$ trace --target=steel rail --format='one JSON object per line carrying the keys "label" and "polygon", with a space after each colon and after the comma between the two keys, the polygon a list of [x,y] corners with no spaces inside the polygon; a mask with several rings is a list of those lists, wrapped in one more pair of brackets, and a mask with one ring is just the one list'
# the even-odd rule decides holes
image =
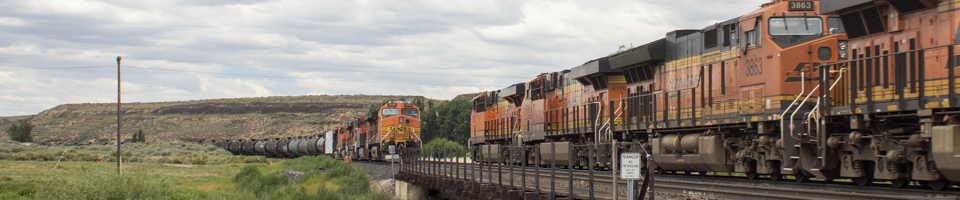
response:
{"label": "steel rail", "polygon": [[[861,187],[842,182],[834,183],[823,182],[797,183],[784,181],[750,180],[743,177],[716,176],[669,175],[657,175],[657,190],[661,194],[712,196],[722,198],[747,199],[841,199],[849,200],[856,199],[905,199],[960,198],[960,194],[955,191],[935,191],[914,188],[902,189],[891,188],[882,186],[870,187]],[[473,164],[442,162],[437,166],[428,160],[427,165],[413,167],[439,168],[434,170],[439,171],[439,177],[471,181],[475,182],[486,177],[470,177],[466,172],[472,170],[482,170],[480,164]],[[533,167],[517,167],[522,173],[514,172],[513,189],[529,191],[536,191],[535,183],[540,182],[540,191],[549,191],[550,177],[541,176],[538,181],[534,175],[538,170]],[[573,176],[574,198],[579,199],[588,199],[589,185],[591,181],[587,170],[578,170],[571,172],[564,170],[558,170],[556,177],[562,177]],[[601,199],[612,199],[613,185],[610,180],[613,172],[605,171],[598,171],[594,176],[593,182],[594,198]],[[569,196],[569,183],[564,180],[556,182],[555,194],[562,196]],[[627,190],[626,180],[618,180],[617,185],[617,198],[625,198]],[[494,180],[508,177],[511,173],[492,171],[488,170]],[[491,185],[510,188],[511,183],[491,181]],[[550,169],[540,169],[539,172],[549,174]],[[423,176],[434,176],[416,172],[412,174]],[[460,169],[460,173],[450,173],[450,171]],[[482,164],[486,166],[492,166],[497,164]]]}

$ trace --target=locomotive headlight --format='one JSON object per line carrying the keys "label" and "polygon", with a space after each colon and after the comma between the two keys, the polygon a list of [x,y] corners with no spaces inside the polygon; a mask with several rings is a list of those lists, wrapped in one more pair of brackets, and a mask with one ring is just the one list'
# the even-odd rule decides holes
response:
{"label": "locomotive headlight", "polygon": [[847,57],[848,45],[848,41],[838,41],[838,57],[842,59],[846,59]]}

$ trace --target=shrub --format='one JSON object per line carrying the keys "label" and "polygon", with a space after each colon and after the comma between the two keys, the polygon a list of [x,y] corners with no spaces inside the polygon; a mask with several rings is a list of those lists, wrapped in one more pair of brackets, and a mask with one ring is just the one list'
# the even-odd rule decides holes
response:
{"label": "shrub", "polygon": [[425,156],[433,156],[445,158],[448,157],[460,157],[465,156],[465,151],[462,146],[452,141],[448,140],[444,138],[436,138],[424,145],[422,154]]}
{"label": "shrub", "polygon": [[166,183],[165,179],[160,177],[137,174],[126,174],[123,176],[117,176],[112,174],[98,173],[90,173],[81,176],[78,180],[64,180],[64,179],[48,181],[40,185],[34,198],[41,199],[198,199],[202,197],[200,192],[179,188],[173,187]]}
{"label": "shrub", "polygon": [[260,197],[273,192],[282,186],[286,185],[289,182],[285,176],[278,174],[262,175],[257,165],[248,165],[242,169],[239,173],[234,176],[232,180],[236,185],[236,190],[243,192],[249,192],[255,194]]}
{"label": "shrub", "polygon": [[7,132],[10,138],[15,141],[22,142],[34,142],[30,134],[34,126],[29,121],[29,119],[22,119],[8,127]]}

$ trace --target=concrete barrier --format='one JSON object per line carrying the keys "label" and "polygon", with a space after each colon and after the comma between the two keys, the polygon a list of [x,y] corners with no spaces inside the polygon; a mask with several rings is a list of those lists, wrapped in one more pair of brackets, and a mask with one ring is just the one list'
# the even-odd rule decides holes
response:
{"label": "concrete barrier", "polygon": [[396,192],[395,196],[399,199],[403,200],[414,199],[425,199],[429,195],[429,191],[425,188],[414,185],[404,181],[397,181],[395,185],[395,192]]}

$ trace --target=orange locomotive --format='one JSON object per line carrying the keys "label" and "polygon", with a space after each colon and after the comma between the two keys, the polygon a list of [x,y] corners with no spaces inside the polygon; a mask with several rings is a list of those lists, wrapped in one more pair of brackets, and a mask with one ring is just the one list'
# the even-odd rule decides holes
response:
{"label": "orange locomotive", "polygon": [[[476,155],[494,159],[503,158],[512,152],[486,151],[502,145],[531,144],[554,144],[557,154],[574,154],[572,161],[566,156],[556,156],[561,165],[586,166],[589,160],[586,156],[587,147],[576,147],[570,153],[567,146],[595,143],[608,143],[615,139],[623,141],[637,140],[643,143],[663,170],[745,172],[754,177],[758,174],[769,174],[779,178],[780,173],[807,175],[792,169],[781,170],[779,165],[795,166],[797,160],[783,159],[783,154],[796,154],[798,150],[781,148],[771,145],[780,139],[778,127],[784,113],[792,114],[811,109],[811,104],[793,106],[801,103],[791,101],[813,90],[813,81],[800,78],[801,74],[807,75],[816,64],[834,62],[845,59],[839,52],[841,41],[847,39],[836,16],[818,15],[818,1],[780,1],[767,3],[751,13],[697,30],[678,30],[667,33],[666,37],[618,54],[593,60],[568,70],[542,74],[533,80],[497,91],[487,92],[475,99],[471,145],[481,145]],[[612,162],[610,145],[599,145],[593,167],[608,167]],[[540,149],[541,158],[551,158],[546,149]],[[633,148],[628,143],[617,147],[622,150]],[[791,145],[797,141],[784,141]]]}
{"label": "orange locomotive", "polygon": [[365,160],[388,161],[396,158],[390,155],[390,149],[393,148],[397,153],[400,149],[409,148],[418,149],[422,146],[422,142],[420,138],[420,112],[419,108],[411,103],[398,101],[396,102],[390,102],[380,107],[377,112],[369,113],[350,123],[342,128],[341,138],[345,138],[339,143],[338,148],[339,155],[350,155],[353,159],[360,160]]}
{"label": "orange locomotive", "polygon": [[894,187],[903,187],[913,180],[937,190],[946,189],[960,179],[960,120],[956,116],[960,111],[958,92],[957,52],[960,0],[914,0],[904,1],[882,0],[823,0],[820,12],[839,16],[849,37],[845,53],[850,55],[850,61],[828,63],[820,68],[845,69],[838,92],[821,94],[824,107],[816,112],[817,117],[808,119],[815,124],[826,124],[809,128],[811,134],[800,138],[819,141],[809,145],[822,150],[817,155],[834,159],[822,161],[826,178],[849,178],[861,185],[872,184],[874,180],[890,181]]}
{"label": "orange locomotive", "polygon": [[[524,156],[531,162],[537,151],[528,146],[540,143],[541,165],[556,157],[557,165],[607,167],[612,163],[610,144],[592,147],[597,156],[589,159],[587,146],[577,146],[568,152],[568,146],[610,142],[615,139],[637,143],[616,145],[619,151],[640,147],[648,151],[662,172],[741,172],[754,179],[763,174],[776,181],[789,174],[797,180],[850,178],[864,186],[875,179],[892,181],[897,188],[915,180],[934,189],[944,189],[960,179],[960,123],[954,115],[959,114],[955,50],[958,20],[955,13],[960,4],[958,0],[870,1],[798,1],[776,0],[742,16],[695,30],[678,30],[667,33],[665,38],[610,56],[596,59],[568,70],[542,74],[530,81],[496,91],[486,92],[475,98],[470,144],[476,147],[473,155],[485,162],[517,162]],[[504,149],[500,146],[516,147],[527,144],[527,155],[520,155],[519,148]],[[547,155],[546,144],[556,146],[556,155]]]}

